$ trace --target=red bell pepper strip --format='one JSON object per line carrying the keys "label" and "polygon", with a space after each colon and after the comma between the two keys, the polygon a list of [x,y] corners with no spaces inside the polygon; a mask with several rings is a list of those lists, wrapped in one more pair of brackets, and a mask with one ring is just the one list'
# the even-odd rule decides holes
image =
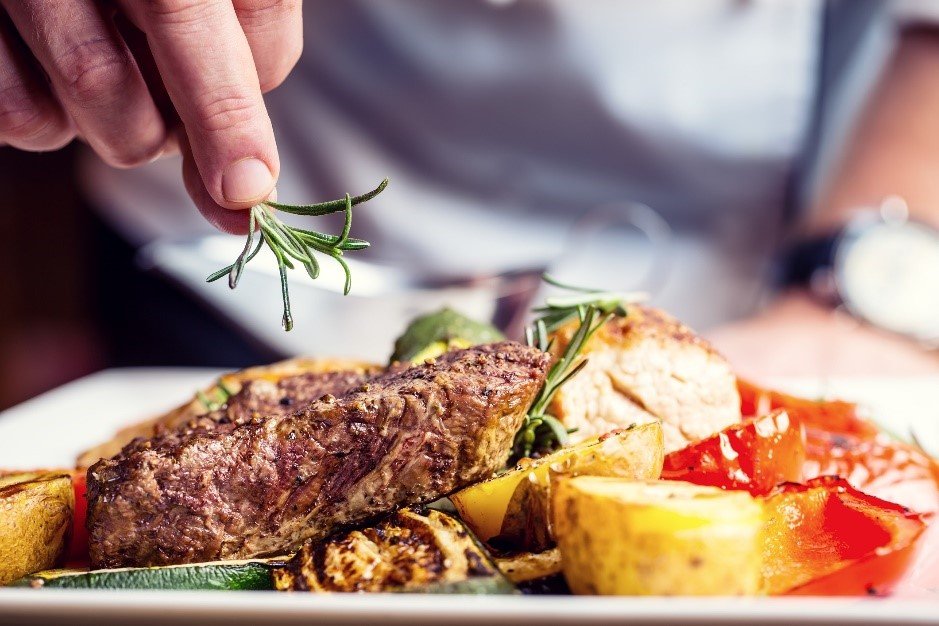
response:
{"label": "red bell pepper strip", "polygon": [[784,593],[874,556],[882,557],[910,547],[926,526],[922,517],[899,505],[865,494],[851,486],[846,480],[836,477],[819,477],[802,484],[789,483],[781,486],[766,498],[767,520],[764,530],[763,569],[765,591],[771,594]]}
{"label": "red bell pepper strip", "polygon": [[891,501],[896,502],[922,513],[939,512],[939,464],[917,447],[896,440],[881,432],[875,424],[862,416],[856,404],[842,401],[819,401],[809,400],[761,388],[753,383],[738,379],[742,414],[746,416],[773,409],[785,409],[792,418],[802,423],[805,428],[806,438],[804,477],[809,478],[828,475],[839,475],[864,492]]}
{"label": "red bell pepper strip", "polygon": [[748,381],[738,378],[737,385],[741,400],[741,413],[744,417],[764,415],[772,410],[785,409],[793,419],[803,424],[806,429],[815,428],[828,432],[865,437],[875,437],[880,431],[874,423],[861,416],[857,404],[843,401],[809,400],[763,388]]}
{"label": "red bell pepper strip", "polygon": [[86,479],[86,472],[82,470],[73,470],[71,474],[75,500],[71,535],[67,547],[65,558],[66,566],[74,568],[87,567],[89,562],[88,545],[88,535],[85,523],[87,514]]}
{"label": "red bell pepper strip", "polygon": [[805,454],[805,442],[801,425],[790,419],[786,410],[777,410],[770,414],[735,424],[712,436],[694,443],[665,457],[662,478],[730,489],[746,490],[755,495],[767,494],[780,483],[801,481]]}

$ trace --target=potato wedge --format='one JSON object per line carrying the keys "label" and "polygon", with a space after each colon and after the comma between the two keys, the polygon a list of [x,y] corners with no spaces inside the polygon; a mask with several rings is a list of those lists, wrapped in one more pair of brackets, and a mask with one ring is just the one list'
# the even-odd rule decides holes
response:
{"label": "potato wedge", "polygon": [[[461,517],[480,540],[487,541],[501,534],[507,517],[530,519],[539,507],[532,507],[532,499],[546,498],[549,487],[549,468],[562,469],[569,473],[620,477],[635,480],[658,478],[662,469],[664,454],[662,428],[655,422],[616,431],[561,450],[537,460],[523,459],[516,468],[491,479],[468,487],[450,496]],[[517,549],[539,549],[543,547],[521,546]],[[546,499],[540,508],[546,510]]]}
{"label": "potato wedge", "polygon": [[561,554],[562,570],[571,590],[578,594],[621,595],[757,595],[761,586],[761,531],[764,515],[761,503],[746,492],[724,490],[675,481],[632,482],[613,478],[582,476],[558,480],[553,487],[553,528]]}
{"label": "potato wedge", "polygon": [[74,507],[74,493],[70,475],[59,473],[28,473],[8,475],[0,479],[0,585],[5,585],[24,576],[53,566],[65,547],[71,526]]}

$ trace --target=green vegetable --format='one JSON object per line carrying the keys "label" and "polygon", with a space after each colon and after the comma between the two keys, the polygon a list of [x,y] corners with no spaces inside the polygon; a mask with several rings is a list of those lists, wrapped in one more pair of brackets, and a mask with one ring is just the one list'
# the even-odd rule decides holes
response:
{"label": "green vegetable", "polygon": [[437,510],[402,509],[392,514],[376,525],[335,535],[323,542],[306,544],[286,565],[274,569],[273,576],[277,590],[321,592],[354,592],[498,594],[516,593],[515,588],[501,573],[486,551],[469,530],[455,517]]}
{"label": "green vegetable", "polygon": [[[282,325],[288,332],[293,326],[286,270],[294,268],[293,260],[300,263],[312,279],[318,278],[320,266],[313,252],[318,252],[332,257],[342,268],[345,274],[344,294],[348,294],[351,288],[351,275],[349,267],[342,258],[345,251],[359,250],[370,246],[369,242],[350,237],[352,214],[352,207],[373,198],[384,190],[389,180],[385,178],[373,191],[352,198],[348,193],[341,199],[309,205],[289,205],[271,201],[266,201],[252,207],[249,214],[249,227],[244,249],[234,263],[210,275],[205,281],[212,282],[228,275],[230,288],[234,289],[237,285],[245,265],[257,255],[263,244],[267,245],[276,258],[279,270],[284,311]],[[346,215],[341,235],[330,235],[285,224],[274,215],[274,210],[304,216],[321,216],[342,212]],[[254,248],[256,229],[261,233]]]}
{"label": "green vegetable", "polygon": [[510,467],[522,458],[531,456],[534,451],[545,455],[567,444],[569,431],[553,416],[546,412],[550,401],[561,386],[579,373],[588,361],[578,359],[584,348],[596,331],[614,317],[627,315],[626,304],[645,298],[645,294],[611,292],[582,288],[564,284],[545,273],[543,280],[548,284],[571,291],[575,295],[546,298],[544,306],[534,309],[539,316],[526,330],[526,340],[528,344],[547,352],[551,349],[553,340],[548,337],[571,319],[578,318],[579,325],[565,349],[549,370],[545,382],[528,413],[522,426],[515,436],[512,455],[509,460]]}
{"label": "green vegetable", "polygon": [[434,358],[450,350],[466,348],[470,346],[500,341],[506,338],[492,325],[473,320],[449,308],[445,308],[438,311],[424,315],[413,320],[397,340],[390,361],[418,363],[429,358]]}
{"label": "green vegetable", "polygon": [[51,570],[30,575],[15,582],[10,586],[42,588],[152,590],[273,590],[271,568],[284,564],[285,558],[272,559],[237,561],[228,561],[143,568],[128,568],[101,570]]}

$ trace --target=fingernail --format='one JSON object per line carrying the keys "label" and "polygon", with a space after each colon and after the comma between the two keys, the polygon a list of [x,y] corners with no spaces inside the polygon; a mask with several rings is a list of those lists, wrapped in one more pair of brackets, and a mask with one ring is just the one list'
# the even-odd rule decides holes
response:
{"label": "fingernail", "polygon": [[227,202],[246,202],[260,200],[268,193],[273,182],[273,177],[267,165],[257,158],[249,157],[240,160],[230,165],[223,174],[222,185],[222,193]]}

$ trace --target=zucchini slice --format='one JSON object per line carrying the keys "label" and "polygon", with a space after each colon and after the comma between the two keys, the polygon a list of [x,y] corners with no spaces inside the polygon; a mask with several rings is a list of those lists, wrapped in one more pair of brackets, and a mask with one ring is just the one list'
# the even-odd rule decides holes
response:
{"label": "zucchini slice", "polygon": [[379,592],[497,594],[516,593],[515,588],[500,572],[487,553],[464,525],[455,518],[437,510],[402,509],[373,526],[338,534],[323,542],[306,544],[285,566],[273,569],[274,582],[277,590],[323,592]]}
{"label": "zucchini slice", "polygon": [[492,325],[471,319],[449,308],[444,309],[415,318],[395,342],[394,351],[390,358],[390,362],[409,362],[418,363],[429,358],[434,358],[450,350],[465,348],[476,345],[500,341],[506,337]]}
{"label": "zucchini slice", "polygon": [[240,561],[224,561],[157,567],[96,570],[48,570],[21,579],[11,585],[20,587],[49,588],[139,590],[273,590],[271,569],[286,562],[286,556],[272,559],[260,559]]}

